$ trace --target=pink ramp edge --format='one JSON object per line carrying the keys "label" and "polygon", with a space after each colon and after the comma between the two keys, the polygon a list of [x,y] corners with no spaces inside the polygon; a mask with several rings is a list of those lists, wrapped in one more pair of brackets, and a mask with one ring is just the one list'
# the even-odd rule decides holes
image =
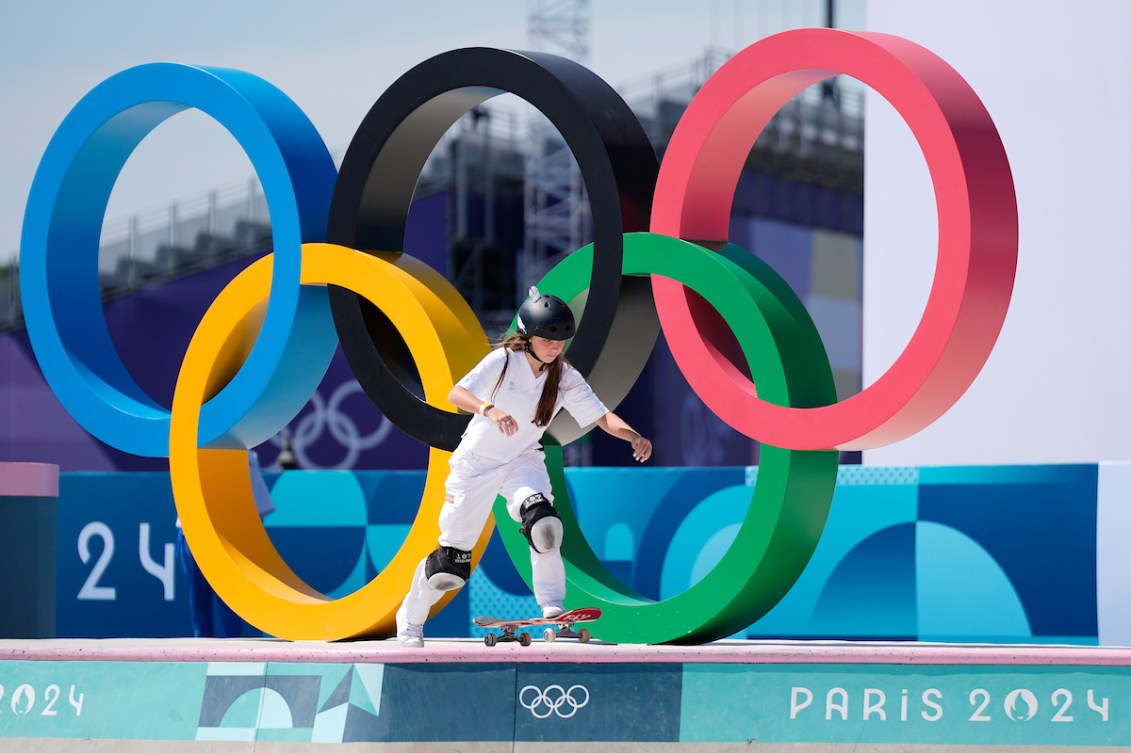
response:
{"label": "pink ramp edge", "polygon": [[23,462],[0,462],[0,497],[58,497],[59,466],[54,464]]}
{"label": "pink ramp edge", "polygon": [[740,171],[760,131],[787,101],[806,87],[835,74],[851,75],[884,96],[906,121],[926,157],[938,208],[938,252],[935,276],[922,319],[904,351],[886,373],[857,395],[828,407],[786,408],[757,399],[754,385],[721,357],[708,316],[696,321],[697,303],[679,283],[653,275],[652,281],[661,323],[675,358],[692,388],[720,418],[745,435],[787,449],[868,449],[896,442],[926,427],[958,400],[982,368],[1003,325],[1016,271],[1018,236],[1016,196],[1005,150],[989,114],[969,85],[945,61],[912,42],[891,35],[824,29],[804,29],[785,32],[757,42],[736,55],[709,78],[680,119],[661,164],[652,212],[651,231],[698,242],[726,241],[733,197]]}
{"label": "pink ramp edge", "polygon": [[130,639],[106,639],[0,640],[0,661],[242,662],[399,663],[593,663],[862,664],[941,665],[1124,666],[1131,666],[1131,648],[1059,645],[947,644],[900,642],[797,641],[720,641],[699,646],[666,646],[583,644],[560,642],[523,647],[506,643],[490,648],[477,639],[428,639],[424,649],[401,648],[395,640],[334,643],[311,641],[286,642],[268,639]]}

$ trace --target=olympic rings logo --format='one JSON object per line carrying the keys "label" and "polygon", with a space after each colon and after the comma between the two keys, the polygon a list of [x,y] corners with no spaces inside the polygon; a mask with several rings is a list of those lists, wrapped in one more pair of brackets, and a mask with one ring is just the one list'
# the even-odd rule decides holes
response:
{"label": "olympic rings logo", "polygon": [[341,404],[352,395],[362,392],[360,385],[354,381],[338,384],[327,401],[317,390],[311,397],[309,403],[312,409],[295,426],[292,441],[292,449],[298,460],[300,467],[311,467],[316,464],[307,456],[307,450],[327,433],[335,442],[346,450],[345,456],[332,467],[343,469],[352,469],[360,454],[383,443],[392,431],[392,423],[380,416],[377,428],[364,435],[350,414],[340,409]]}
{"label": "olympic rings logo", "polygon": [[[551,684],[544,691],[533,685],[524,686],[519,693],[519,701],[523,708],[529,709],[535,718],[544,719],[554,714],[561,718],[569,718],[575,715],[579,709],[588,704],[590,696],[588,689],[582,685],[573,685],[568,690],[557,684]],[[574,696],[575,691],[581,691],[584,695]],[[568,705],[568,710],[562,710]]]}
{"label": "olympic rings logo", "polygon": [[[402,252],[406,217],[420,169],[442,134],[464,113],[499,92],[515,93],[545,114],[574,153],[591,200],[595,241],[553,268],[537,286],[585,307],[568,355],[608,406],[615,407],[638,377],[661,327],[684,375],[706,405],[728,424],[764,445],[748,516],[719,564],[687,592],[657,603],[629,590],[605,568],[585,540],[570,509],[559,447],[547,446],[547,462],[566,533],[563,547],[571,602],[603,609],[593,631],[616,643],[702,642],[732,634],[770,610],[798,578],[821,534],[835,483],[838,449],[876,447],[908,436],[940,417],[970,385],[991,351],[1008,308],[1017,257],[1017,205],[1006,155],[991,118],[967,83],[939,57],[905,39],[879,34],[808,28],[771,36],[740,52],[709,79],[684,112],[660,165],[635,115],[603,80],[571,61],[549,55],[477,48],[445,52],[410,69],[375,102],[347,150],[339,174],[306,114],[276,88],[249,73],[161,63],[128,69],[97,85],[65,118],[44,154],[30,194],[23,232],[21,281],[28,332],[45,377],[66,409],[91,433],[119,450],[168,458],[178,513],[201,568],[221,596],[245,619],[268,633],[297,640],[392,635],[395,613],[417,563],[434,547],[447,460],[469,418],[445,402],[450,386],[488,351],[487,338],[470,308],[442,275]],[[904,118],[925,153],[938,204],[939,236],[935,279],[918,329],[888,372],[850,399],[838,403],[825,350],[804,307],[786,283],[754,255],[726,242],[732,197],[743,162],[761,129],[781,106],[806,86],[838,73],[854,77],[881,93]],[[242,144],[262,182],[273,226],[274,251],[233,278],[204,315],[181,365],[171,410],[159,405],[134,383],[111,344],[97,289],[99,227],[118,171],[145,135],[172,114],[192,106],[213,117]],[[391,423],[431,446],[425,492],[413,527],[387,569],[358,591],[333,600],[304,584],[277,554],[255,512],[244,450],[267,440],[296,415],[315,389],[339,340],[363,390]],[[501,535],[517,568],[530,583],[526,541],[510,526]],[[583,432],[563,419],[551,425],[549,439],[567,443]],[[489,523],[473,553],[476,563],[492,529]]]}

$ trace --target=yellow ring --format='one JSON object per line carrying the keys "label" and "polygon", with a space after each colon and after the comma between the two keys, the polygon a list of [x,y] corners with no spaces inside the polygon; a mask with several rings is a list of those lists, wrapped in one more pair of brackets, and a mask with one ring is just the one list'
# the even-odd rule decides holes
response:
{"label": "yellow ring", "polygon": [[[288,640],[334,640],[358,637],[385,637],[395,632],[395,612],[408,590],[416,565],[437,546],[439,510],[443,502],[450,453],[431,448],[423,498],[408,536],[388,566],[374,579],[346,597],[332,599],[305,584],[279,556],[255,510],[245,450],[205,450],[198,447],[200,406],[237,370],[247,350],[244,344],[254,340],[270,288],[272,257],[267,256],[248,267],[221,292],[204,316],[191,341],[176,383],[170,430],[170,469],[174,496],[186,539],[205,577],[228,605],[257,629]],[[301,282],[305,285],[337,285],[352,290],[379,307],[401,333],[417,365],[428,404],[451,411],[446,397],[456,380],[472,368],[488,351],[487,337],[469,307],[444,278],[413,258],[397,253],[375,255],[320,242],[302,246]],[[473,552],[473,568],[486,545],[494,524],[490,517]],[[453,591],[434,607],[436,612],[454,596]]]}

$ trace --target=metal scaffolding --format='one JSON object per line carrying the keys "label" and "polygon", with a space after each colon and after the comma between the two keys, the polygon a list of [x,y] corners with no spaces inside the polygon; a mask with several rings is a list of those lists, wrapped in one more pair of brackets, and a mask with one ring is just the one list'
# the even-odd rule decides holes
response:
{"label": "metal scaffolding", "polygon": [[[566,255],[590,242],[592,234],[590,213],[586,194],[576,162],[557,131],[542,117],[531,123],[529,149],[526,160],[524,192],[525,240],[516,288],[520,296],[550,268]],[[528,41],[533,50],[557,54],[585,64],[589,52],[589,0],[530,0],[528,17]]]}

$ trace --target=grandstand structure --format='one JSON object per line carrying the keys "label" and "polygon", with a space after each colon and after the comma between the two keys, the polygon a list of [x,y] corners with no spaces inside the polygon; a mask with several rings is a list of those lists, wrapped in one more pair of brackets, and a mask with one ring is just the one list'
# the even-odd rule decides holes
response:
{"label": "grandstand structure", "polygon": [[[468,301],[490,338],[504,332],[528,287],[565,256],[592,241],[589,204],[575,162],[556,131],[538,112],[511,95],[484,102],[455,123],[436,145],[417,182],[402,250],[440,271]],[[805,304],[825,343],[840,400],[862,388],[862,339],[864,91],[832,80],[810,87],[785,104],[757,137],[737,183],[729,239],[772,265]],[[98,262],[100,287],[109,329],[130,374],[158,401],[170,400],[177,365],[201,311],[239,268],[272,250],[271,221],[260,183],[253,177],[104,225]],[[692,393],[661,337],[651,359],[617,412],[657,442],[656,464],[674,466],[717,466],[757,464],[760,446],[723,423]],[[383,438],[382,418],[341,399],[357,388],[356,380],[339,354],[309,406],[285,429],[296,437],[295,451],[305,468],[420,467],[420,447],[396,431],[378,443],[351,434],[344,448],[325,431],[300,431],[325,404],[343,412],[345,419]],[[87,441],[64,421],[45,435],[31,410],[51,410],[50,391],[36,372],[22,316],[18,265],[0,266],[0,349],[8,348],[20,365],[4,376],[0,388],[24,382],[26,410],[11,418],[0,439],[27,449],[31,434],[46,446],[83,448]],[[731,54],[709,46],[700,57],[623,85],[618,92],[638,116],[658,156],[662,155],[690,99]],[[585,59],[588,0],[538,0],[529,18],[531,48]],[[616,443],[596,431],[565,447],[569,466],[618,465],[627,462]],[[146,461],[116,454],[108,460],[76,448],[66,467],[147,470]],[[859,462],[859,453],[842,453],[842,463]]]}
{"label": "grandstand structure", "polygon": [[[414,201],[444,194],[448,200],[448,243],[442,267],[487,324],[509,316],[521,292],[565,254],[589,241],[588,207],[570,154],[540,120],[487,104],[466,115],[442,138],[419,181]],[[862,226],[864,99],[861,91],[841,90],[831,98],[826,87],[814,86],[793,99],[774,117],[755,143],[735,199],[735,213],[860,235]],[[99,256],[99,276],[103,299],[112,299],[246,257],[261,255],[271,248],[271,224],[262,190],[255,177],[178,201],[163,210],[135,215],[105,224]],[[621,94],[639,116],[658,154],[662,153],[686,105],[702,83],[729,56],[720,50],[708,49],[702,57],[621,87]],[[18,264],[15,259],[0,268],[0,332],[22,328]]]}

